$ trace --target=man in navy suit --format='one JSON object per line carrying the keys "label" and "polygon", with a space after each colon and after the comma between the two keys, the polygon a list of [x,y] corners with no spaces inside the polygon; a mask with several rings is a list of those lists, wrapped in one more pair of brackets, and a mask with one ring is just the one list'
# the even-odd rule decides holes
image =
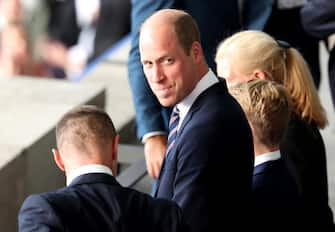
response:
{"label": "man in navy suit", "polygon": [[242,107],[247,117],[249,123],[252,129],[255,157],[255,165],[253,175],[253,191],[254,207],[253,209],[255,220],[262,219],[256,224],[257,231],[285,231],[289,228],[292,231],[299,231],[303,228],[302,217],[302,204],[298,190],[298,186],[293,177],[290,173],[281,157],[279,146],[290,118],[291,104],[289,96],[285,88],[281,85],[271,81],[258,79],[236,85],[229,89],[230,93],[236,98]]}
{"label": "man in navy suit", "polygon": [[144,143],[144,150],[147,168],[149,175],[155,179],[157,179],[166,148],[168,129],[168,121],[171,111],[171,107],[163,107],[159,102],[150,88],[143,72],[141,65],[138,43],[138,39],[140,27],[144,20],[157,10],[169,8],[183,9],[192,15],[198,23],[200,32],[202,36],[202,44],[206,59],[213,71],[215,67],[214,60],[214,56],[217,44],[225,37],[240,29],[238,8],[238,4],[236,0],[211,0],[207,1],[199,0],[132,0],[131,25],[131,35],[132,39],[128,62],[128,76],[129,82],[132,92],[136,115],[137,138]]}
{"label": "man in navy suit", "polygon": [[108,115],[102,110],[92,106],[81,106],[66,113],[57,125],[56,132],[57,145],[59,150],[52,149],[55,161],[59,168],[65,172],[67,179],[67,187],[51,192],[31,195],[24,202],[19,213],[19,231],[119,231],[188,231],[183,221],[180,208],[174,203],[169,201],[154,199],[150,196],[121,186],[114,177],[116,170],[118,137],[112,122]]}
{"label": "man in navy suit", "polygon": [[171,117],[171,128],[169,134],[167,150],[158,179],[154,196],[176,201],[182,208],[186,220],[191,226],[192,231],[211,231],[215,228],[237,228],[248,221],[249,213],[248,208],[250,204],[253,163],[253,148],[251,131],[243,112],[239,105],[229,93],[224,80],[219,80],[207,65],[200,42],[200,34],[196,22],[189,14],[180,10],[167,9],[158,11],[148,18],[142,26],[139,40],[141,60],[144,72],[151,88],[162,106],[174,106],[174,112],[180,112]]}

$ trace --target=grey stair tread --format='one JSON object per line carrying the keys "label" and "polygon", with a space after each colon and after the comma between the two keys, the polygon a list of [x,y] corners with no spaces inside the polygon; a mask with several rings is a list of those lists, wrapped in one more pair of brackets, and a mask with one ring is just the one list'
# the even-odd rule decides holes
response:
{"label": "grey stair tread", "polygon": [[116,177],[122,186],[128,187],[132,187],[133,186],[142,178],[147,174],[145,161],[144,156],[143,146],[141,145],[128,145],[123,144],[119,145],[119,155],[118,160],[120,165],[123,166],[127,166],[124,168],[122,168],[120,174]]}

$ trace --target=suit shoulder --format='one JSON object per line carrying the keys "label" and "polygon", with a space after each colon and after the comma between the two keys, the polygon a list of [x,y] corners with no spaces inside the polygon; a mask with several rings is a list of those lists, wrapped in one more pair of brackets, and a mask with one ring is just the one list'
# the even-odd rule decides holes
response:
{"label": "suit shoulder", "polygon": [[61,225],[62,225],[58,217],[54,212],[53,208],[48,200],[47,193],[41,194],[34,194],[27,197],[23,203],[21,207],[19,212],[18,219],[19,231],[48,231],[52,228],[60,231],[62,230]]}
{"label": "suit shoulder", "polygon": [[47,194],[46,193],[42,193],[40,194],[33,194],[28,196],[24,201],[21,208],[23,208],[28,205],[34,204],[41,205],[47,205],[48,203],[47,196],[46,198]]}

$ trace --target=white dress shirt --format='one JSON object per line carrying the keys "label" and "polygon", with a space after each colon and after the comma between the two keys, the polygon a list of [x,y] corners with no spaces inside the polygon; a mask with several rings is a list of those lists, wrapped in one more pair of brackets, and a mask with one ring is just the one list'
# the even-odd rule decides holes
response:
{"label": "white dress shirt", "polygon": [[103,173],[108,174],[113,176],[112,171],[110,168],[104,165],[97,164],[94,164],[90,165],[85,165],[78,168],[74,170],[67,176],[66,185],[69,186],[75,178],[76,178],[82,175],[92,173]]}
{"label": "white dress shirt", "polygon": [[257,155],[255,158],[254,167],[256,167],[256,166],[266,162],[280,159],[281,156],[280,151],[281,150],[277,150],[272,152],[266,153],[264,153],[260,155]]}
{"label": "white dress shirt", "polygon": [[180,117],[179,121],[178,128],[179,129],[189,110],[194,102],[198,97],[200,94],[213,85],[219,82],[218,78],[215,75],[212,71],[213,70],[209,70],[205,76],[198,82],[196,86],[191,93],[187,96],[179,103],[175,106],[179,109],[180,113]]}
{"label": "white dress shirt", "polygon": [[[191,106],[197,97],[204,91],[211,86],[218,82],[218,80],[214,73],[210,69],[205,76],[198,82],[194,90],[178,104],[177,105],[178,110],[179,108],[180,114],[180,120],[178,125],[178,129],[185,117]],[[145,142],[146,139],[152,136],[159,135],[163,135],[167,133],[163,131],[155,131],[145,134],[142,139],[142,143],[146,143]]]}

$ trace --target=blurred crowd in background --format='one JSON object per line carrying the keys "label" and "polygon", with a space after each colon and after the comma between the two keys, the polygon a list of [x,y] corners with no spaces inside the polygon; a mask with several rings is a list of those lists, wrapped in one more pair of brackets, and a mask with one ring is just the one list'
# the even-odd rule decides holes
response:
{"label": "blurred crowd in background", "polygon": [[119,0],[115,1],[103,0],[92,0],[88,1],[76,0],[68,0],[64,1],[56,0],[0,0],[0,74],[8,76],[23,75],[72,79],[81,72],[86,65],[130,31],[130,1]]}

